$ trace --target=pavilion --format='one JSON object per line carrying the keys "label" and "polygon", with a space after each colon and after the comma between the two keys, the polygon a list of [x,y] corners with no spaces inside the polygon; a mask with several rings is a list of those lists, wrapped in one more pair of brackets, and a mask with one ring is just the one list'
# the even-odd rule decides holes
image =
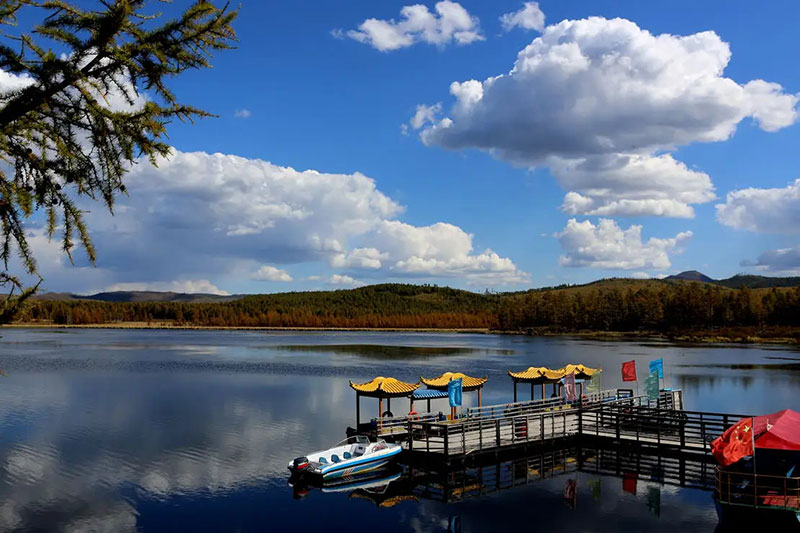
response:
{"label": "pavilion", "polygon": [[356,391],[356,428],[360,423],[360,400],[362,396],[378,398],[379,402],[379,420],[384,416],[383,405],[383,400],[387,399],[387,411],[391,413],[391,398],[408,397],[420,386],[420,382],[414,383],[409,383],[400,381],[394,378],[379,376],[368,382],[359,384],[354,383],[350,380],[350,387]]}
{"label": "pavilion", "polygon": [[[437,377],[428,379],[420,377],[421,382],[425,384],[428,390],[415,391],[412,397],[412,403],[414,399],[427,399],[428,403],[428,412],[430,412],[430,400],[434,398],[446,398],[449,384],[453,380],[458,379],[462,379],[462,392],[468,392],[477,391],[478,408],[482,403],[482,388],[488,380],[488,375],[482,378],[467,376],[466,374],[457,372],[446,372]],[[426,397],[425,393],[429,393]]]}
{"label": "pavilion", "polygon": [[[514,372],[508,371],[508,375],[512,378],[514,385],[514,402],[517,403],[517,383],[530,383],[531,387],[531,400],[535,399],[535,385],[541,385],[541,398],[545,400],[545,385],[549,384],[553,384],[553,396],[559,396],[558,391],[564,377],[574,372],[576,380],[589,380],[593,378],[591,377],[602,370],[588,367],[582,364],[569,364],[559,369],[552,369],[545,367],[529,367],[528,369],[518,372]],[[583,392],[583,386],[580,382],[580,396]]]}

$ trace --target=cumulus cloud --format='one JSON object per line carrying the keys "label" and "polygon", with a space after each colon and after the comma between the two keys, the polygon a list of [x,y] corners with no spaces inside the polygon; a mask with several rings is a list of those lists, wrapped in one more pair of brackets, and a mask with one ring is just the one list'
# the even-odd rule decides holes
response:
{"label": "cumulus cloud", "polygon": [[246,119],[251,117],[252,116],[252,112],[248,109],[244,108],[240,109],[236,109],[234,113],[234,117],[239,118]]}
{"label": "cumulus cloud", "polygon": [[716,205],[718,221],[724,225],[738,229],[743,229],[761,233],[771,233],[794,234],[800,233],[800,178],[782,188],[749,188],[732,191],[726,197],[725,203]]}
{"label": "cumulus cloud", "polygon": [[[135,283],[152,288],[154,283],[171,284],[175,280],[211,280],[220,287],[225,280],[262,279],[287,282],[288,273],[275,266],[308,262],[322,262],[358,278],[363,271],[377,277],[396,276],[403,277],[464,276],[467,282],[483,276],[493,285],[524,279],[511,260],[490,253],[472,253],[472,236],[454,225],[440,224],[419,228],[394,220],[404,209],[376,188],[374,180],[359,173],[335,174],[277,166],[269,162],[230,155],[174,152],[168,160],[159,160],[157,168],[144,161],[136,165],[125,179],[130,195],[119,199],[114,216],[87,203],[87,222],[99,253],[97,270],[79,261],[75,268],[65,261],[55,242],[48,242],[41,229],[32,230],[32,245],[50,290],[56,290],[57,280],[68,290],[98,290],[118,283]],[[399,224],[407,238],[393,242],[380,236]],[[435,260],[427,271],[421,266],[406,266],[417,260]],[[446,247],[441,239],[457,238],[458,246]]]}
{"label": "cumulus cloud", "polygon": [[539,6],[538,2],[525,2],[522,8],[514,12],[505,14],[499,17],[504,30],[508,32],[516,28],[535,30],[539,32],[543,32],[545,25],[545,16]]}
{"label": "cumulus cloud", "polygon": [[746,260],[741,262],[741,266],[753,266],[762,271],[766,271],[788,275],[800,276],[800,246],[795,247],[764,251],[756,260]]}
{"label": "cumulus cloud", "polygon": [[730,47],[711,31],[684,36],[654,35],[627,20],[593,17],[580,20],[566,20],[550,26],[519,53],[511,71],[479,81],[452,82],[450,92],[456,100],[447,114],[422,128],[420,135],[423,143],[450,149],[477,148],[513,164],[528,166],[550,166],[569,192],[564,208],[570,214],[692,216],[690,204],[710,201],[714,196],[708,175],[691,169],[664,153],[690,143],[728,140],[742,120],[749,117],[763,130],[774,131],[798,121],[798,95],[785,93],[780,85],[756,79],[742,85],[723,75],[731,56]]}
{"label": "cumulus cloud", "polygon": [[590,221],[579,222],[575,219],[570,219],[563,231],[557,234],[564,253],[559,260],[560,266],[573,267],[588,267],[610,269],[665,269],[672,266],[668,254],[677,251],[678,247],[692,236],[692,231],[682,232],[671,238],[651,238],[644,243],[642,239],[642,225],[632,225],[627,229],[620,228],[615,221],[601,218],[596,226]]}
{"label": "cumulus cloud", "polygon": [[293,279],[288,273],[288,272],[270,265],[264,265],[255,272],[251,277],[251,279],[259,281],[291,282]]}
{"label": "cumulus cloud", "polygon": [[361,23],[357,30],[350,30],[345,33],[340,30],[333,30],[332,35],[339,38],[344,35],[360,42],[367,44],[380,51],[389,51],[408,47],[419,42],[442,46],[454,42],[462,46],[485,38],[481,34],[479,21],[457,2],[446,0],[435,3],[434,14],[424,5],[416,4],[401,8],[401,18],[398,22],[393,19],[385,20],[370,18]]}
{"label": "cumulus cloud", "polygon": [[694,210],[690,204],[705,203],[716,198],[711,179],[706,173],[688,169],[685,164],[676,160],[669,154],[655,156],[632,154],[611,154],[577,159],[549,158],[548,164],[561,185],[569,191],[565,196],[562,206],[564,212],[571,215],[630,216],[650,215],[689,218],[694,217]]}
{"label": "cumulus cloud", "polygon": [[338,274],[333,274],[328,278],[327,282],[333,285],[359,286],[364,284],[363,282],[355,279],[350,276],[346,275]]}

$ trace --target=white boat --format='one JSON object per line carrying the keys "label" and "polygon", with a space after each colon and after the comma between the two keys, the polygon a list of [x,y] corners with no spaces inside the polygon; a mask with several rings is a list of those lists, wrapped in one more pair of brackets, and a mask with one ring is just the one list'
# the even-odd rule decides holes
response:
{"label": "white boat", "polygon": [[387,443],[381,439],[371,443],[367,436],[357,435],[348,438],[330,449],[310,453],[305,456],[297,458],[289,462],[288,468],[294,475],[305,474],[320,476],[324,479],[330,479],[368,472],[382,467],[395,459],[402,450],[401,445]]}

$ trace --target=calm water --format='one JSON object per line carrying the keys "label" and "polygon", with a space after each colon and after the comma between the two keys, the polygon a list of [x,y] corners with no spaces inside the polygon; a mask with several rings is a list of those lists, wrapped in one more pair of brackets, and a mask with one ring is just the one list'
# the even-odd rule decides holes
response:
{"label": "calm water", "polygon": [[[412,381],[453,369],[489,377],[483,404],[510,402],[512,384],[505,371],[536,365],[559,366],[572,361],[605,368],[603,388],[618,387],[620,362],[636,358],[641,373],[651,358],[664,357],[667,385],[684,389],[686,409],[763,414],[789,407],[800,410],[800,350],[786,347],[722,346],[678,346],[648,342],[600,342],[575,339],[443,334],[209,332],[66,330],[5,330],[0,341],[0,367],[8,376],[0,379],[0,530],[237,530],[292,530],[441,531],[450,528],[471,531],[518,527],[580,531],[715,531],[718,521],[709,491],[673,487],[654,475],[638,475],[638,481],[578,469],[568,460],[547,479],[472,498],[468,489],[492,484],[476,482],[475,471],[449,476],[468,488],[448,494],[464,500],[449,504],[429,489],[441,488],[441,480],[416,485],[404,477],[384,488],[356,492],[314,490],[297,500],[287,482],[286,461],[307,451],[328,447],[343,437],[346,426],[354,424],[354,397],[347,380],[364,381],[381,374]],[[362,417],[377,415],[377,400],[363,399]],[[508,477],[520,467],[506,464],[484,470]],[[391,405],[396,414],[407,411],[407,401],[398,399]],[[473,394],[465,394],[466,405],[474,401]],[[564,495],[574,485],[575,497]],[[434,407],[446,411],[446,401]]]}

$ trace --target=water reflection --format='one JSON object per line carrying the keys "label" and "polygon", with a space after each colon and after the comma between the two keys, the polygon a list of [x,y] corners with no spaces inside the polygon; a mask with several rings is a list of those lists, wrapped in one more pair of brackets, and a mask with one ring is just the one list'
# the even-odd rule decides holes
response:
{"label": "water reflection", "polygon": [[278,351],[291,352],[329,354],[343,354],[369,358],[412,358],[416,359],[440,356],[465,355],[508,355],[513,354],[514,350],[504,349],[485,349],[469,347],[427,346],[407,346],[364,344],[342,344],[324,345],[317,344],[313,345],[289,345],[267,346],[265,348]]}
{"label": "water reflection", "polygon": [[[0,530],[228,530],[295,529],[350,527],[356,515],[361,526],[386,530],[442,530],[458,515],[464,532],[497,527],[497,516],[536,515],[540,527],[584,524],[584,530],[711,530],[717,522],[708,493],[690,488],[661,489],[660,516],[648,514],[646,501],[653,479],[638,477],[636,494],[622,490],[621,479],[606,480],[607,473],[565,467],[563,475],[547,475],[509,491],[488,492],[487,477],[476,486],[471,474],[462,476],[459,495],[444,490],[446,480],[421,471],[411,482],[414,488],[390,507],[350,495],[353,491],[314,492],[297,502],[286,489],[286,460],[308,450],[324,448],[343,437],[344,428],[353,424],[355,400],[346,380],[365,381],[379,374],[410,380],[452,369],[490,377],[483,394],[484,404],[508,402],[512,388],[505,371],[535,365],[561,366],[572,361],[605,368],[603,386],[619,386],[618,365],[636,351],[642,364],[650,357],[664,357],[669,385],[684,388],[687,408],[729,412],[771,412],[797,406],[798,373],[773,368],[767,359],[777,351],[732,347],[727,350],[662,346],[656,352],[633,342],[612,343],[510,336],[464,335],[213,332],[56,330],[6,330],[0,343],[0,367],[9,375],[0,384]],[[576,510],[564,501],[566,479],[575,479]],[[508,466],[499,479],[521,480],[522,466]],[[590,481],[601,478],[602,499],[595,502]],[[383,352],[405,354],[373,357],[377,346],[392,347]],[[427,497],[436,487],[447,499]],[[344,345],[340,353],[330,353],[330,345]],[[790,358],[798,353],[787,347],[782,354]],[[467,497],[473,487],[482,486],[475,497]]]}

